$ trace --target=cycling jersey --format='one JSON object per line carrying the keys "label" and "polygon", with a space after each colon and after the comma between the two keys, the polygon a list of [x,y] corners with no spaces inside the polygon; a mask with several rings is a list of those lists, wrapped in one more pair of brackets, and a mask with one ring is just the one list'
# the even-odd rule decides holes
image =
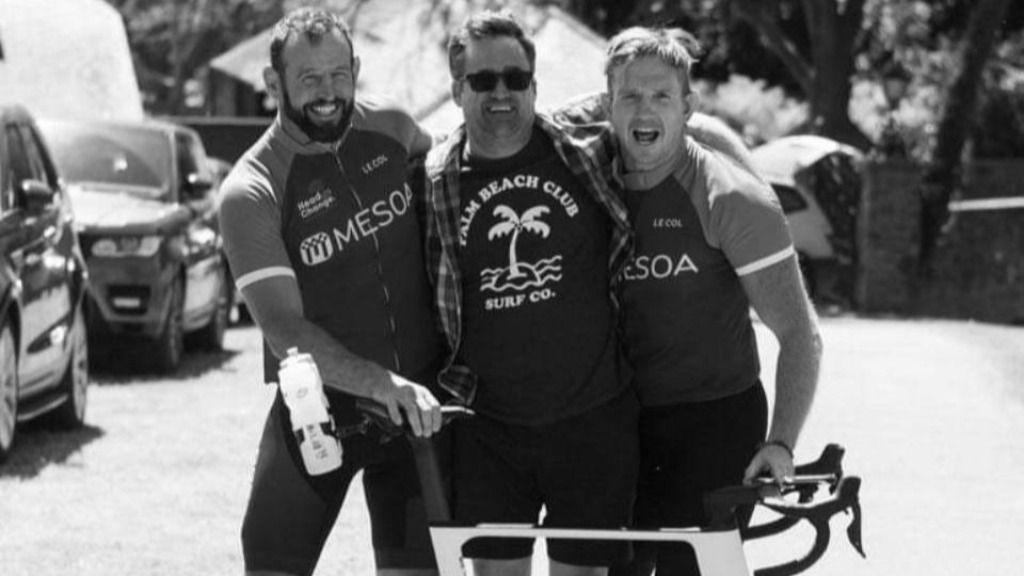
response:
{"label": "cycling jersey", "polygon": [[[231,208],[220,213],[227,254],[239,288],[276,276],[292,276],[298,281],[305,317],[325,330],[355,354],[412,379],[427,375],[438,359],[441,342],[436,330],[423,262],[422,242],[413,196],[406,182],[409,158],[426,153],[431,139],[403,112],[374,103],[356,102],[351,126],[340,143],[326,144],[312,141],[291,122],[278,120],[241,159],[223,186],[223,203]],[[277,360],[265,346],[265,380],[276,381]]]}
{"label": "cycling jersey", "polygon": [[636,254],[623,273],[622,296],[627,346],[643,406],[713,400],[736,394],[758,383],[759,366],[755,337],[750,320],[749,303],[739,278],[795,256],[784,215],[770,187],[728,159],[707,149],[688,138],[674,160],[659,172],[624,173],[625,197],[636,234]]}

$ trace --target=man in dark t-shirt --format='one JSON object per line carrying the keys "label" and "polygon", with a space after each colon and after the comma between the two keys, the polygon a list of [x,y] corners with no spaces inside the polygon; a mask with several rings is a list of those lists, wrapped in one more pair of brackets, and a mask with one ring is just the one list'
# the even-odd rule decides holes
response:
{"label": "man in dark t-shirt", "polygon": [[506,422],[529,425],[544,424],[587,411],[621,394],[622,384],[618,369],[613,307],[608,295],[609,273],[607,267],[611,222],[559,159],[550,140],[536,127],[525,149],[506,159],[468,161],[460,174],[460,190],[464,191],[459,239],[463,294],[463,342],[455,361],[470,368],[484,385],[480,386],[474,406],[478,412]]}
{"label": "man in dark t-shirt", "polygon": [[[478,416],[455,424],[454,512],[457,520],[470,523],[535,523],[543,505],[546,526],[612,528],[629,523],[637,472],[637,401],[622,370],[611,286],[627,260],[630,232],[623,204],[608,186],[588,147],[597,141],[569,137],[548,119],[535,113],[534,48],[516,20],[506,13],[486,12],[470,18],[448,46],[454,95],[467,121],[428,155],[429,198],[427,203],[428,267],[450,352],[439,376],[440,385],[474,408]],[[605,542],[552,540],[547,543],[553,575],[605,575],[608,565],[622,558],[626,547]],[[473,559],[475,574],[529,574],[532,540],[477,539],[466,544],[464,554]]]}

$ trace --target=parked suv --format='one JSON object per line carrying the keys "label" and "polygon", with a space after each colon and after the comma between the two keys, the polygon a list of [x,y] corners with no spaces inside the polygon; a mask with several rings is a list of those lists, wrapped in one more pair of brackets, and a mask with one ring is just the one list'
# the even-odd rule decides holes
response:
{"label": "parked suv", "polygon": [[181,359],[186,331],[204,348],[220,349],[228,319],[232,294],[216,221],[215,200],[208,159],[199,136],[192,129],[171,123],[152,120],[133,122],[79,122],[40,120],[40,127],[51,147],[62,175],[68,182],[81,242],[91,275],[88,317],[90,339],[102,359],[112,344],[142,344],[148,348],[143,358],[160,371],[172,371]]}
{"label": "parked suv", "polygon": [[84,421],[88,380],[88,346],[83,308],[87,281],[85,264],[76,239],[68,197],[62,186],[47,148],[29,114],[19,106],[0,106],[0,274],[0,462],[7,457],[14,442],[17,423],[50,412],[59,423],[68,427],[81,426]]}

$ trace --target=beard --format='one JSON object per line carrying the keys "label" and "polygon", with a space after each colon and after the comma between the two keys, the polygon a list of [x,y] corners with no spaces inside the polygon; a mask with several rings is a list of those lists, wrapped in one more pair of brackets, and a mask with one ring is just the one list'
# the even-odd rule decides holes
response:
{"label": "beard", "polygon": [[[333,143],[340,139],[344,134],[349,124],[354,108],[353,101],[347,101],[337,98],[330,100],[321,99],[308,103],[300,109],[293,106],[291,99],[286,88],[282,87],[283,103],[283,113],[302,130],[311,140],[321,143]],[[312,106],[327,103],[337,104],[341,110],[341,116],[335,124],[320,124],[312,120]]]}

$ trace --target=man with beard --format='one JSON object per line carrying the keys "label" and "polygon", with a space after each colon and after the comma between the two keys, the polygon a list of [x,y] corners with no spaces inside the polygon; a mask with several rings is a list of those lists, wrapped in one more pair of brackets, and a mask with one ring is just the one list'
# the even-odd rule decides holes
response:
{"label": "man with beard", "polygon": [[[220,212],[225,248],[236,282],[264,336],[264,380],[275,382],[279,361],[291,347],[312,355],[321,372],[332,415],[340,429],[357,426],[356,397],[369,397],[386,406],[396,425],[406,421],[417,436],[429,436],[440,429],[440,408],[435,396],[421,383],[435,380],[441,342],[437,333],[423,261],[421,234],[406,176],[411,157],[425,153],[431,140],[403,111],[353,98],[359,67],[345,23],[326,11],[300,10],[286,15],[275,27],[270,48],[271,65],[263,72],[268,91],[280,104],[274,124],[240,160],[224,183]],[[301,462],[283,401],[278,392],[265,424],[241,535],[247,574],[311,574],[356,472],[362,471],[378,574],[436,574],[420,490],[408,443],[403,438],[384,442],[363,432],[344,437],[342,467],[325,475],[309,476]]]}

